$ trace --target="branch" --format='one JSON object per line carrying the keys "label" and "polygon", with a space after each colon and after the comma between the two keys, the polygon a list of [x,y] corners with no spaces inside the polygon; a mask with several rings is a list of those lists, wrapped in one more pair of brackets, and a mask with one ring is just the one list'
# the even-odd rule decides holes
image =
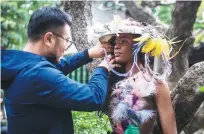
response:
{"label": "branch", "polygon": [[146,6],[150,8],[154,8],[158,6],[167,6],[175,4],[175,2],[173,1],[142,1],[141,6],[145,7]]}
{"label": "branch", "polygon": [[[189,68],[188,57],[189,46],[191,46],[192,45],[194,41],[194,37],[192,37],[193,26],[195,22],[196,18],[197,11],[199,6],[201,2],[199,1],[176,1],[174,10],[172,14],[172,24],[168,30],[169,31],[165,34],[171,39],[177,37],[176,40],[181,40],[183,41],[179,44],[175,44],[174,50],[177,51],[178,51],[183,43],[184,43],[184,44],[182,48],[178,55],[173,59],[172,69],[172,73],[170,77],[169,78],[169,83],[170,89],[173,89],[179,80],[185,73],[188,69]],[[187,40],[185,43],[183,42],[186,40],[187,38]]]}
{"label": "branch", "polygon": [[167,26],[161,23],[156,16],[152,15],[152,12],[147,10],[147,8],[143,9],[145,8],[139,5],[135,3],[137,2],[131,1],[123,1],[123,2],[125,5],[131,16],[131,17],[140,22],[145,22],[154,26],[160,26],[160,27],[156,29],[163,32],[167,30]]}
{"label": "branch", "polygon": [[144,7],[154,8],[161,4],[161,1],[142,1],[141,6]]}

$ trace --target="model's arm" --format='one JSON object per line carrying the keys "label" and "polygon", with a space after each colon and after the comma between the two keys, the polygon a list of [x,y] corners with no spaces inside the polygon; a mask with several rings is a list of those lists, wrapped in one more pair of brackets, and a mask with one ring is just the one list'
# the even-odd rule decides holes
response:
{"label": "model's arm", "polygon": [[177,134],[177,130],[175,117],[174,112],[171,101],[170,92],[170,91],[166,82],[157,81],[157,85],[156,102],[160,118],[161,125],[163,133],[164,134]]}

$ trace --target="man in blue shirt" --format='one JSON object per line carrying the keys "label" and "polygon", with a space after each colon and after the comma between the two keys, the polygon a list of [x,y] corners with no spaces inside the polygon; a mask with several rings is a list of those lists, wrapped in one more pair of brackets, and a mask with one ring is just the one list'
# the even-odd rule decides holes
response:
{"label": "man in blue shirt", "polygon": [[[107,87],[108,83],[107,79],[108,75],[108,70],[107,63],[103,61],[93,72],[93,75],[87,84],[81,84],[66,77],[67,74],[79,67],[93,60],[91,58],[100,58],[102,55],[97,47],[94,47],[69,57],[65,57],[64,59],[60,59],[66,49],[71,45],[69,40],[70,34],[71,17],[66,13],[56,8],[50,7],[42,7],[34,12],[31,16],[28,26],[27,36],[28,34],[28,41],[23,51],[11,50],[2,50],[1,63],[1,80],[2,88],[5,92],[5,98],[4,98],[8,121],[8,132],[11,134],[70,134],[74,133],[71,110],[84,111],[91,111],[98,110],[103,103],[107,92]],[[114,59],[109,62],[113,65]]]}

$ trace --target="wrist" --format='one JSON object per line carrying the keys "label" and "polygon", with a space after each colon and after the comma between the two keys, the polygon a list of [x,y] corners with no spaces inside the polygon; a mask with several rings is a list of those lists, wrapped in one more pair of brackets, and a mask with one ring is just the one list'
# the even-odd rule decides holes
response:
{"label": "wrist", "polygon": [[100,67],[104,68],[109,72],[110,72],[110,68],[107,66],[103,64],[99,64],[98,67]]}
{"label": "wrist", "polygon": [[89,51],[88,52],[89,58],[94,58],[92,50],[92,48],[91,48],[87,50]]}
{"label": "wrist", "polygon": [[99,66],[96,68],[104,68],[108,74],[110,71],[109,69],[103,66]]}

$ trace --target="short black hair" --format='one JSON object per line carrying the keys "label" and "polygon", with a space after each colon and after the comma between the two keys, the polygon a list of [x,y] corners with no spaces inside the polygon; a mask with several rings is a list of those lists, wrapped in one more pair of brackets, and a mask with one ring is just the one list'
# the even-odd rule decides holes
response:
{"label": "short black hair", "polygon": [[53,7],[48,7],[48,6],[46,7],[42,7],[39,9],[33,12],[29,21],[28,26],[27,33],[28,39],[30,39],[34,41],[39,40],[42,34],[43,34],[54,28],[56,29],[65,25],[66,24],[68,24],[70,26],[72,22],[72,16],[67,13],[57,8]]}

